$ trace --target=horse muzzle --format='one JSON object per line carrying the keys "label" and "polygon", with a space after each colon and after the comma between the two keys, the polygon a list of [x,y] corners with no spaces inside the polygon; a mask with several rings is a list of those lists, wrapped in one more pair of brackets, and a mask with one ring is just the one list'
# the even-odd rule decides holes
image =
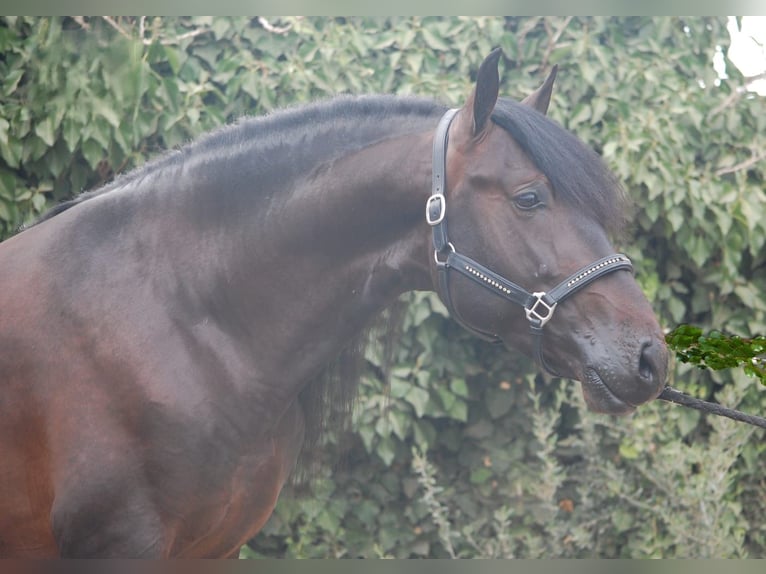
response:
{"label": "horse muzzle", "polygon": [[607,356],[602,355],[596,359],[588,358],[585,367],[577,377],[582,383],[583,394],[587,405],[594,412],[619,415],[632,413],[637,406],[655,399],[662,391],[665,385],[667,371],[668,353],[664,341],[646,339],[640,342],[637,349]]}

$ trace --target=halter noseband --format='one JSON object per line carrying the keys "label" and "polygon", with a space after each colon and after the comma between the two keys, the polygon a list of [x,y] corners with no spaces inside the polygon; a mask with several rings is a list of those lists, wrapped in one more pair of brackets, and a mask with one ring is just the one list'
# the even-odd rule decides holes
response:
{"label": "halter noseband", "polygon": [[470,258],[458,252],[448,238],[446,212],[446,158],[449,127],[459,109],[450,109],[442,117],[436,129],[433,144],[432,177],[432,194],[426,203],[426,221],[432,227],[434,256],[439,279],[439,295],[452,317],[468,331],[488,341],[500,343],[501,339],[498,335],[469,325],[464,321],[453,304],[449,287],[449,271],[454,270],[493,293],[523,308],[530,327],[530,332],[534,336],[535,358],[540,366],[552,374],[558,374],[545,363],[542,346],[543,327],[552,317],[559,303],[594,281],[614,271],[634,269],[628,257],[619,253],[602,258],[580,269],[547,292],[530,293],[518,285],[499,275]]}

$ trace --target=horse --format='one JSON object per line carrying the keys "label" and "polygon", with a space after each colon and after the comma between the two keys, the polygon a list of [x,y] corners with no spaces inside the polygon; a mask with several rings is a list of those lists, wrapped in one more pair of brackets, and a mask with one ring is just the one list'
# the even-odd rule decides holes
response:
{"label": "horse", "polygon": [[579,381],[590,410],[624,415],[659,396],[666,376],[667,352],[659,323],[633,275],[631,260],[613,250],[610,237],[624,224],[624,191],[597,153],[546,115],[557,70],[554,66],[544,83],[520,102],[499,96],[499,49],[481,63],[473,88],[462,106],[451,110],[431,99],[388,95],[340,96],[242,120],[216,130],[56,207],[0,245],[0,555],[7,557],[233,557],[265,524],[302,451],[318,430],[314,386],[325,366],[380,314],[408,291],[436,291],[455,319],[474,334],[534,357],[544,370]]}

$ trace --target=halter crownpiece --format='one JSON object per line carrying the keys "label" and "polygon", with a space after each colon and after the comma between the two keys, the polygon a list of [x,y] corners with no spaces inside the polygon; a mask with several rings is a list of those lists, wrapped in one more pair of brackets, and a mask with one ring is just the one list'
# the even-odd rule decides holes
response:
{"label": "halter crownpiece", "polygon": [[629,257],[619,253],[602,258],[578,270],[547,292],[540,291],[532,293],[459,252],[449,239],[447,230],[446,187],[446,157],[450,125],[459,109],[450,109],[442,116],[435,133],[433,143],[432,176],[432,193],[426,203],[426,222],[431,226],[435,260],[439,279],[438,294],[452,316],[467,330],[483,339],[500,344],[501,339],[497,334],[482,330],[467,324],[453,304],[449,286],[449,271],[454,270],[491,292],[523,308],[535,341],[535,358],[540,366],[552,374],[558,375],[545,361],[542,348],[543,327],[551,320],[559,303],[599,278],[618,270],[634,270]]}

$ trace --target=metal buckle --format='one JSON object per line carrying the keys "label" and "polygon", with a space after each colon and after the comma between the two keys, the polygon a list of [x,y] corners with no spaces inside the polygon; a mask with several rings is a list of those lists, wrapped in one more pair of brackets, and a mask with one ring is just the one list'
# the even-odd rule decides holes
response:
{"label": "metal buckle", "polygon": [[[444,220],[446,213],[446,199],[442,193],[438,193],[428,197],[426,208],[426,221],[432,227],[437,225]],[[431,209],[435,202],[439,202],[439,207],[438,216],[434,218],[431,217]]]}
{"label": "metal buckle", "polygon": [[[449,252],[443,262],[439,260],[439,255],[440,251],[434,250],[434,258],[436,263],[438,267],[446,267],[448,262]],[[452,253],[454,253],[455,249],[454,245],[448,241],[447,246]]]}
{"label": "metal buckle", "polygon": [[542,328],[552,317],[557,305],[557,301],[550,305],[542,299],[546,296],[546,292],[536,292],[531,295],[536,298],[536,299],[530,308],[525,306],[525,313],[527,318],[530,323],[536,324],[537,327]]}

